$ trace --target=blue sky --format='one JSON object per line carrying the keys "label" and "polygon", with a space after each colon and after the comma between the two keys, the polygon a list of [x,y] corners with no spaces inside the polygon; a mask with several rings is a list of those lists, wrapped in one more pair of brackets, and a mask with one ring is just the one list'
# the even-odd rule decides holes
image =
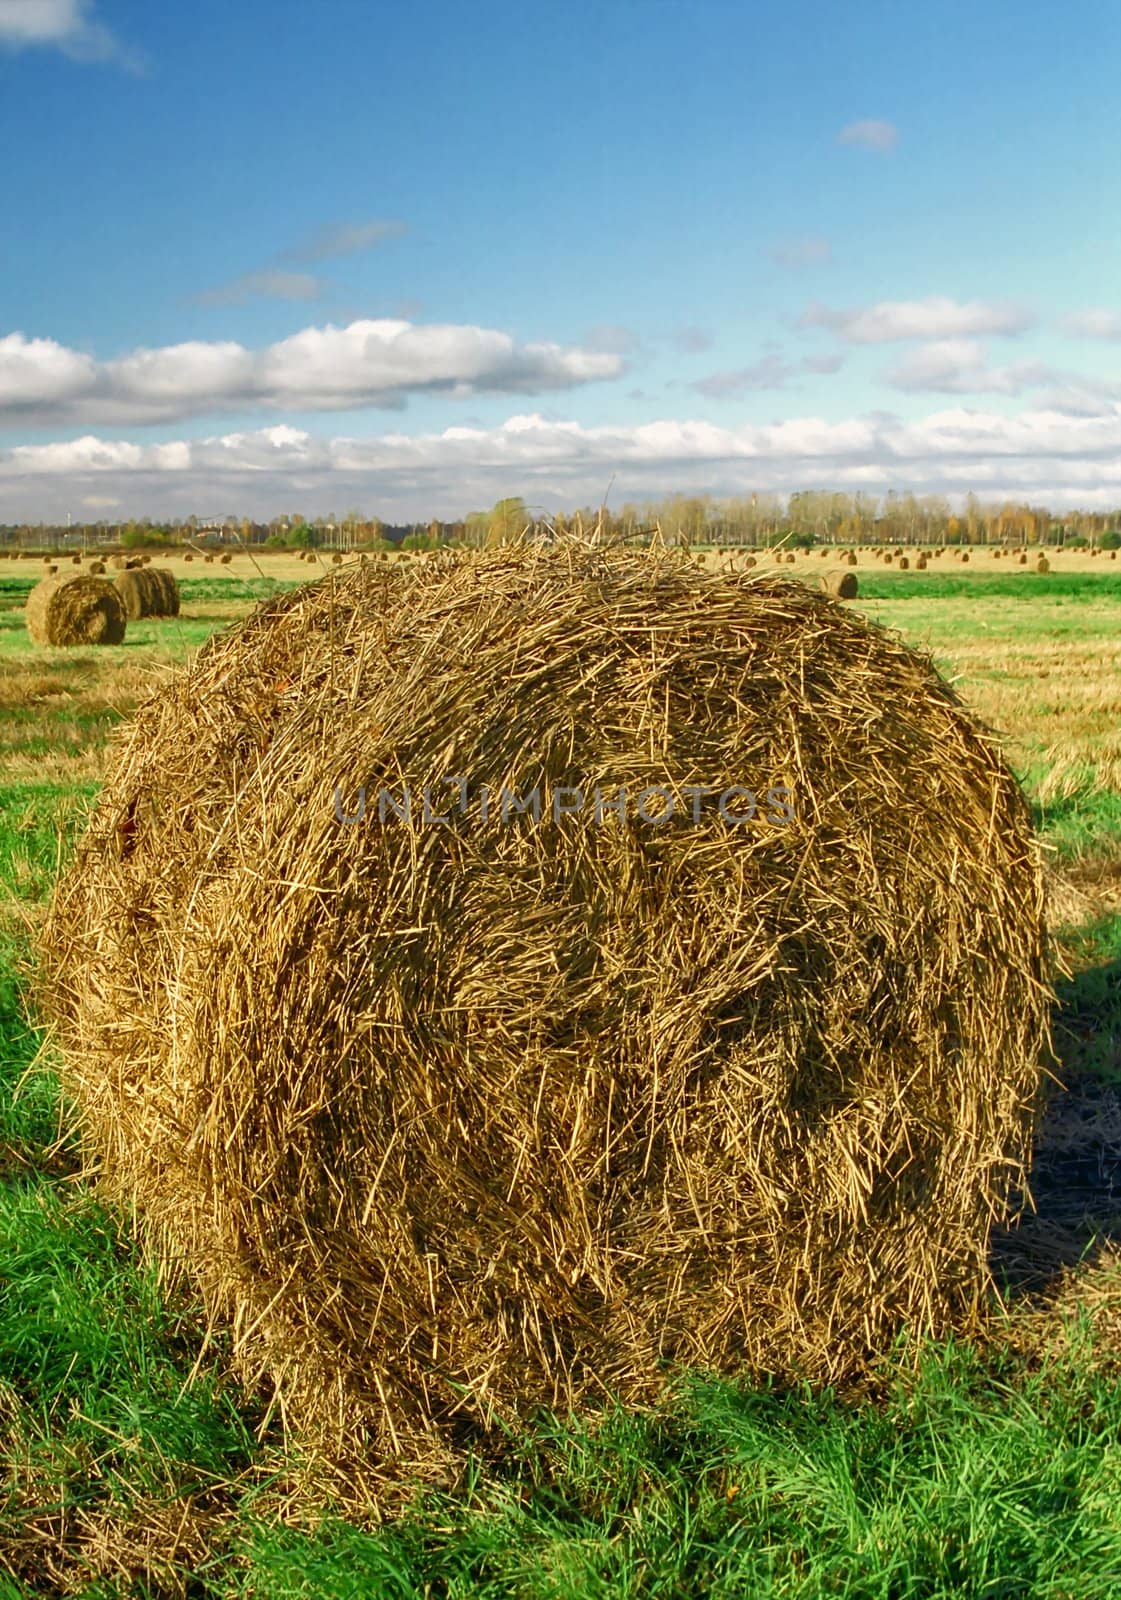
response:
{"label": "blue sky", "polygon": [[681,490],[721,495],[815,487],[1025,497],[1054,505],[1121,506],[1121,7],[1078,0],[1067,5],[756,5],[716,0],[385,6],[366,0],[194,0],[190,7],[111,0],[0,0],[0,173],[6,243],[0,258],[0,519],[361,508],[391,520],[463,513],[512,492],[544,506],[597,502],[614,475],[613,503]]}

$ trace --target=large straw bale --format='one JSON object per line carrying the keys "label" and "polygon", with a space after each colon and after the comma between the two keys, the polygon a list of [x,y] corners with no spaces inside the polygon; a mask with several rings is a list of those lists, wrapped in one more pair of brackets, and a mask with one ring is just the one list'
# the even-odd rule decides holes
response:
{"label": "large straw bale", "polygon": [[116,573],[112,581],[122,598],[128,617],[132,620],[153,616],[157,617],[178,615],[180,603],[178,586],[173,574],[167,569],[152,567],[141,567]]}
{"label": "large straw bale", "polygon": [[[862,1368],[903,1325],[944,1332],[981,1302],[990,1229],[1015,1201],[1031,1145],[1049,1017],[1039,863],[1028,809],[998,750],[926,658],[803,583],[774,572],[710,573],[675,553],[632,553],[570,543],[439,557],[423,569],[353,565],[270,601],[164,682],[125,731],[88,831],[58,888],[41,936],[41,992],[105,1194],[134,1207],[165,1270],[193,1278],[246,1374],[270,1373],[288,1419],[350,1471],[352,1493],[371,1488],[362,1471],[451,1470],[464,1444],[497,1448],[505,1429],[536,1409],[653,1398],[676,1364],[828,1381]],[[734,826],[697,786],[756,793],[754,817]],[[542,814],[498,814],[501,788],[525,799],[539,786]]]}
{"label": "large straw bale", "polygon": [[71,574],[60,577],[48,576],[31,590],[26,603],[25,618],[30,637],[38,644],[51,646],[106,645],[119,644],[125,636],[126,615],[124,607],[112,584],[105,579],[81,574]]}

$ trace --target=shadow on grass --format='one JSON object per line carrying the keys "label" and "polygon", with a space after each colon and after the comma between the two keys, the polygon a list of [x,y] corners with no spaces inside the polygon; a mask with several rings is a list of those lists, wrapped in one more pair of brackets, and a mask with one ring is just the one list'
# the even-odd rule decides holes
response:
{"label": "shadow on grass", "polygon": [[1094,1261],[1104,1247],[1121,1245],[1121,957],[1089,967],[1059,986],[1054,1025],[1058,1083],[1051,1088],[1036,1141],[1029,1186],[1034,1209],[1028,1208],[1018,1225],[993,1235],[992,1263],[997,1277],[1013,1299],[1044,1292],[1067,1268]]}

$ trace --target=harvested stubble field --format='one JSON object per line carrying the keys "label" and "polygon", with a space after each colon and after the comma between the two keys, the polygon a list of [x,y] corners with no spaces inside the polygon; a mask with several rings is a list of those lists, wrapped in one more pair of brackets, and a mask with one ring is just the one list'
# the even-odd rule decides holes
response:
{"label": "harvested stubble field", "polygon": [[938,560],[926,573],[872,565],[861,555],[858,608],[929,651],[983,721],[996,728],[1033,804],[1050,860],[1052,928],[1064,963],[1055,1035],[1064,1090],[1053,1092],[1032,1172],[1037,1213],[993,1243],[1004,1308],[981,1336],[897,1352],[851,1390],[813,1394],[695,1377],[664,1404],[587,1423],[542,1423],[515,1436],[500,1473],[481,1471],[455,1495],[430,1491],[381,1528],[316,1511],[316,1483],[291,1451],[264,1392],[245,1393],[228,1375],[224,1334],[207,1337],[196,1306],[159,1286],[140,1258],[127,1218],[105,1210],[79,1177],[72,1128],[22,1002],[28,941],[105,771],[105,738],[164,670],[274,589],[315,575],[307,563],[172,564],[183,592],[180,617],[133,622],[120,648],[46,650],[30,647],[19,608],[37,573],[0,572],[0,805],[0,1019],[4,1072],[0,1119],[0,1445],[6,1478],[0,1521],[0,1594],[337,1596],[942,1595],[1109,1596],[1121,1575],[1121,1266],[1121,582],[1096,558],[1058,557],[1049,576]]}

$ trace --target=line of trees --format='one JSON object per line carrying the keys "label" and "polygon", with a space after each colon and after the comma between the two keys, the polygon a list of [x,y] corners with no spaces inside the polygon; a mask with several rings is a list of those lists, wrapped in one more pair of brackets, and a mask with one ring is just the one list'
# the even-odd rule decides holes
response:
{"label": "line of trees", "polygon": [[531,527],[546,537],[599,525],[605,535],[638,539],[657,527],[666,542],[761,547],[777,543],[981,545],[1083,544],[1116,547],[1121,543],[1121,511],[1053,513],[1046,508],[1013,501],[983,503],[970,494],[956,510],[941,496],[800,491],[785,498],[769,492],[731,498],[673,495],[609,510],[590,506],[547,514],[518,497],[504,497],[488,510],[472,512],[460,520],[389,524],[356,508],[312,517],[298,510],[264,522],[231,516],[166,523],[146,519],[61,526],[29,523],[0,525],[0,546],[31,548],[82,546],[150,547],[231,545],[358,550],[435,548],[447,544],[486,546],[514,539]]}

